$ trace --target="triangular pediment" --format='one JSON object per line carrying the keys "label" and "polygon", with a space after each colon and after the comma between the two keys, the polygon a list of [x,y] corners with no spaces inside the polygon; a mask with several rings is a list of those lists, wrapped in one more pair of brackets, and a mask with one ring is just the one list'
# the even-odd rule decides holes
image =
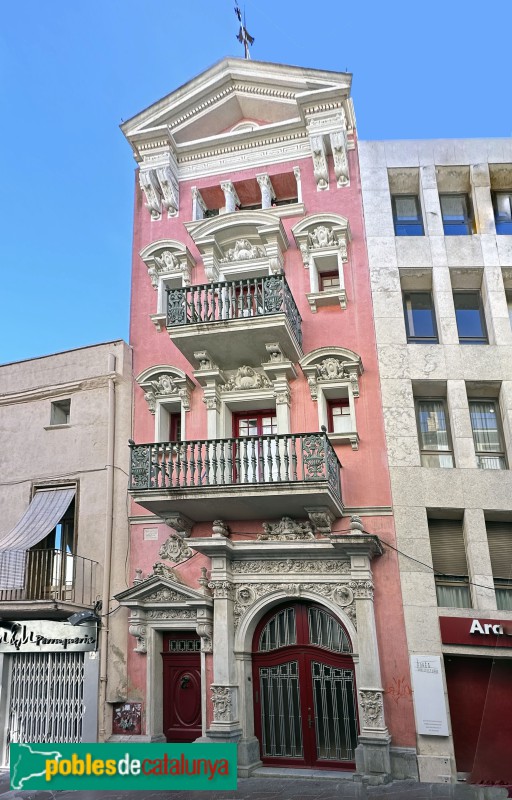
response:
{"label": "triangular pediment", "polygon": [[122,605],[130,607],[146,607],[168,605],[186,605],[190,603],[206,605],[212,605],[212,598],[200,591],[192,588],[176,580],[154,575],[115,595],[115,599]]}
{"label": "triangular pediment", "polygon": [[349,74],[309,69],[242,59],[225,58],[122,125],[123,132],[134,146],[158,134],[164,135],[178,147],[213,138],[257,135],[267,128],[273,130],[303,122],[305,107],[335,98],[339,101],[347,98],[350,92],[351,78]]}

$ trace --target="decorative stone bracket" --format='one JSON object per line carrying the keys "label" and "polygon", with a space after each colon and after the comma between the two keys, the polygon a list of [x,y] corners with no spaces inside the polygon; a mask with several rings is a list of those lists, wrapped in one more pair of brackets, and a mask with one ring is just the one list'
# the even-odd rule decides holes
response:
{"label": "decorative stone bracket", "polygon": [[146,199],[146,206],[150,213],[152,220],[156,221],[160,219],[162,214],[162,207],[167,210],[169,217],[176,216],[179,210],[179,184],[177,175],[178,171],[176,158],[172,152],[168,151],[159,155],[144,159],[140,166],[139,173],[139,182]]}
{"label": "decorative stone bracket", "polygon": [[350,182],[349,169],[347,151],[349,149],[347,135],[347,125],[345,112],[342,107],[332,112],[325,112],[308,117],[307,124],[307,129],[309,136],[313,161],[314,173],[318,191],[329,189],[329,182],[327,152],[327,145],[326,141],[328,137],[334,164],[334,170],[338,188],[347,187]]}

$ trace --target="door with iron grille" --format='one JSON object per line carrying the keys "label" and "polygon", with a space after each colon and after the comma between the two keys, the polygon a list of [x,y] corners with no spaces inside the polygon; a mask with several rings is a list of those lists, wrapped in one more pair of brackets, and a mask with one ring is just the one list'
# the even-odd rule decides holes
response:
{"label": "door with iron grille", "polygon": [[168,742],[183,743],[190,743],[202,735],[201,691],[200,638],[195,634],[180,632],[165,635],[163,645],[163,729]]}
{"label": "door with iron grille", "polygon": [[263,619],[256,630],[253,642],[253,673],[256,732],[260,741],[262,761],[266,764],[284,764],[304,767],[353,769],[355,765],[355,748],[357,744],[357,712],[354,670],[349,637],[340,622],[325,609],[309,604],[293,604],[273,611]]}
{"label": "door with iron grille", "polygon": [[85,709],[83,699],[84,669],[84,652],[53,652],[11,654],[8,736],[8,744],[15,742],[51,743],[55,742],[70,743],[80,742],[82,738],[82,723]]}

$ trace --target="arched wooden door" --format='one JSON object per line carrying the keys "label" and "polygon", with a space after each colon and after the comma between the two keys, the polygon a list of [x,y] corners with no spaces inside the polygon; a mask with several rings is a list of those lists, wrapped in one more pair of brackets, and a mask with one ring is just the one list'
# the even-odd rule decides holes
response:
{"label": "arched wooden door", "polygon": [[268,765],[341,769],[353,769],[355,765],[355,748],[357,744],[357,710],[354,668],[349,637],[340,622],[326,610],[315,605],[294,603],[273,611],[262,620],[256,630],[253,642],[253,673],[256,734],[259,738],[262,761]]}
{"label": "arched wooden door", "polygon": [[197,635],[188,633],[165,634],[163,641],[163,730],[168,742],[189,743],[200,737],[202,732],[201,691],[200,639]]}

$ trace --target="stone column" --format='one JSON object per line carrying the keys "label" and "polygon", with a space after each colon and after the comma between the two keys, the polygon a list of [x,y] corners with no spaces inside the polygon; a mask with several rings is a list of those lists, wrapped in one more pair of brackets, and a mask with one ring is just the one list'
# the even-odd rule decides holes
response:
{"label": "stone column", "polygon": [[300,167],[296,165],[293,170],[296,181],[297,187],[297,199],[298,203],[302,203],[302,195],[301,178]]}
{"label": "stone column", "polygon": [[272,201],[276,196],[269,175],[265,173],[263,174],[255,175],[261,190],[261,209],[269,209],[272,205]]}
{"label": "stone column", "polygon": [[224,554],[212,557],[211,579],[208,585],[212,591],[214,599],[213,655],[213,682],[210,688],[213,707],[213,721],[206,733],[207,739],[218,741],[239,741],[242,733],[239,719],[237,671],[234,650],[234,614],[235,586],[231,579],[230,564]]}
{"label": "stone column", "polygon": [[370,560],[370,547],[365,551],[360,547],[365,538],[374,539],[364,534],[357,535],[357,530],[353,526],[358,524],[357,518],[353,518],[351,526],[357,547],[353,550],[347,545],[347,551],[350,555],[352,580],[348,583],[354,594],[356,610],[359,648],[359,663],[357,673],[360,728],[359,743],[356,749],[356,765],[357,773],[371,784],[378,784],[388,782],[391,776],[390,749],[391,738],[386,725],[384,713],[383,694],[374,610],[372,574]]}
{"label": "stone column", "polygon": [[234,186],[231,181],[225,181],[220,184],[225,196],[225,212],[228,213],[235,212],[237,205],[241,204]]}

